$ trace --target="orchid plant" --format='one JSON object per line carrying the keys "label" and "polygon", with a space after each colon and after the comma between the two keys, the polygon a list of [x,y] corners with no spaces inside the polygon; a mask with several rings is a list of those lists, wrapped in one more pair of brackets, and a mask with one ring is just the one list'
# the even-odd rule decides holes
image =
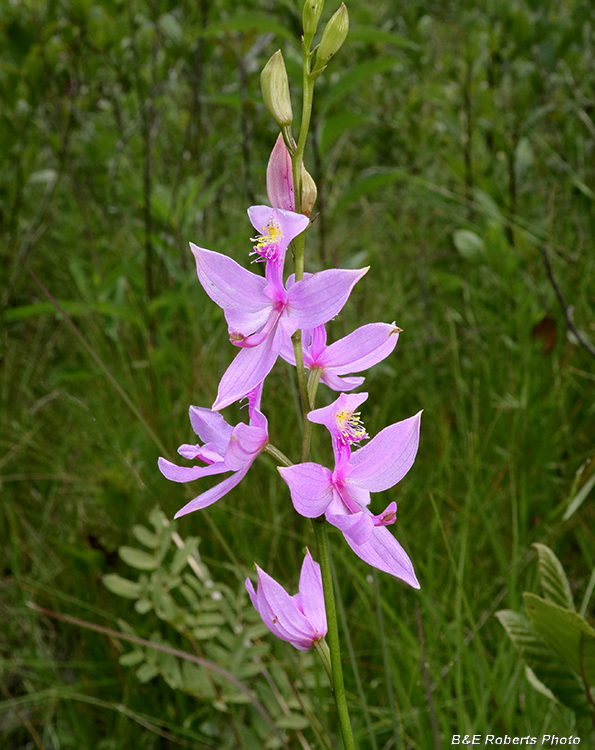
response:
{"label": "orchid plant", "polygon": [[[180,456],[203,465],[179,466],[161,457],[158,465],[165,478],[182,483],[226,473],[230,476],[194,497],[175,517],[208,507],[229,492],[244,478],[261,451],[275,458],[296,512],[313,520],[319,563],[306,551],[297,595],[291,597],[282,586],[257,566],[257,591],[248,577],[245,584],[252,602],[271,632],[301,650],[317,649],[329,676],[337,707],[344,744],[348,750],[355,748],[344,689],[327,532],[328,523],[340,530],[352,551],[369,565],[420,588],[411,560],[388,527],[397,521],[397,506],[393,500],[380,514],[371,512],[371,493],[386,491],[402,480],[413,465],[418,447],[421,413],[388,426],[370,439],[358,412],[368,393],[347,393],[365,382],[358,374],[389,356],[397,345],[400,329],[393,323],[371,323],[328,345],[325,325],[341,311],[355,285],[369,270],[326,269],[313,274],[304,272],[305,243],[317,187],[302,164],[312,108],[314,83],[347,36],[348,14],[343,4],[330,20],[316,49],[312,47],[324,0],[306,0],[303,12],[303,107],[297,144],[292,133],[293,118],[288,80],[281,51],[274,54],[260,75],[264,102],[281,131],[272,151],[267,170],[267,191],[271,206],[248,207],[248,217],[257,234],[252,241],[252,264],[264,264],[264,274],[243,267],[227,256],[192,244],[198,277],[206,293],[224,312],[231,344],[240,350],[221,379],[212,409],[190,406],[190,425],[203,444],[180,446]],[[261,409],[263,385],[279,356],[296,369],[301,401],[303,428],[300,461],[294,463],[271,442],[267,420]],[[325,426],[330,434],[334,455],[333,469],[310,461],[310,435],[314,424]],[[248,422],[232,426],[220,415],[220,410],[246,397],[248,401]],[[341,394],[327,406],[315,408],[320,383]],[[294,272],[285,278],[285,259],[290,247],[294,260]]]}

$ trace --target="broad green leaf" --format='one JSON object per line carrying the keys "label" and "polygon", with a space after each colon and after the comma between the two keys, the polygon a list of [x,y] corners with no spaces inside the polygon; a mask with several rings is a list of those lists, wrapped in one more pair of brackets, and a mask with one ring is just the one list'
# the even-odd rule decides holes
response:
{"label": "broad green leaf", "polygon": [[119,659],[119,663],[125,666],[135,666],[145,660],[145,655],[143,651],[139,650],[133,650],[122,655]]}
{"label": "broad green leaf", "polygon": [[527,611],[534,629],[547,645],[551,647],[577,674],[585,679],[589,685],[595,686],[595,632],[583,617],[577,613],[559,606],[533,594],[527,592],[523,594]]}
{"label": "broad green leaf", "polygon": [[379,74],[386,72],[400,64],[399,59],[394,56],[385,56],[377,59],[365,61],[355,66],[339,79],[335,84],[331,85],[321,98],[320,103],[320,111],[324,112],[352,89],[361,84],[368,83],[373,76]]}
{"label": "broad green leaf", "polygon": [[136,675],[141,683],[145,683],[149,681],[159,674],[158,670],[153,664],[145,663],[136,670]]}
{"label": "broad green leaf", "polygon": [[548,600],[562,607],[575,610],[574,602],[568,581],[561,563],[551,549],[545,545],[534,542],[533,546],[537,549],[539,557],[539,564],[540,578],[544,596]]}
{"label": "broad green leaf", "polygon": [[176,550],[170,568],[171,572],[176,575],[180,573],[186,565],[189,557],[191,557],[198,548],[199,539],[195,537],[188,537],[185,541],[184,547]]}
{"label": "broad green leaf", "polygon": [[525,663],[525,675],[528,681],[534,689],[535,689],[550,700],[558,702],[556,697],[549,688],[546,687],[537,677],[531,668]]}
{"label": "broad green leaf", "polygon": [[183,688],[185,692],[205,700],[212,700],[216,698],[216,693],[215,688],[212,682],[209,678],[207,670],[199,666],[188,661],[184,660],[181,666]]}
{"label": "broad green leaf", "polygon": [[356,182],[346,194],[338,201],[333,210],[333,216],[338,214],[358,199],[384,186],[407,176],[406,170],[395,169],[390,171],[374,174],[366,177]]}
{"label": "broad green leaf", "polygon": [[108,590],[117,595],[129,599],[137,599],[140,594],[140,585],[136,582],[131,581],[116,574],[106,574],[101,579]]}
{"label": "broad green leaf", "polygon": [[132,567],[142,570],[155,570],[158,566],[158,560],[152,555],[138,549],[126,546],[119,547],[119,555],[121,559]]}
{"label": "broad green leaf", "polygon": [[309,727],[309,721],[305,716],[298,714],[290,714],[279,717],[276,721],[277,726],[281,729],[301,730]]}
{"label": "broad green leaf", "polygon": [[469,230],[461,229],[453,232],[453,241],[456,248],[461,255],[468,259],[474,259],[479,257],[483,254],[484,248],[483,240],[475,233]]}
{"label": "broad green leaf", "polygon": [[140,525],[134,525],[132,528],[132,532],[139,542],[152,549],[158,548],[160,543],[159,538],[145,527]]}
{"label": "broad green leaf", "polygon": [[526,616],[510,610],[503,610],[496,613],[497,618],[505,629],[513,644],[527,665],[533,672],[539,681],[562,703],[577,712],[583,714],[590,713],[589,705],[582,685],[576,674],[544,643],[534,630]]}

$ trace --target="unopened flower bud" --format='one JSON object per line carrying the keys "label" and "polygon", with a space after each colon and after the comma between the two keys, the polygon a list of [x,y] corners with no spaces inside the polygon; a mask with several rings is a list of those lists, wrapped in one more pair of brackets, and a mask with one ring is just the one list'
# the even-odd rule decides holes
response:
{"label": "unopened flower bud", "polygon": [[303,167],[302,174],[302,213],[307,216],[310,216],[317,197],[317,187],[311,175]]}
{"label": "unopened flower bud", "polygon": [[305,37],[313,37],[316,32],[317,28],[324,4],[324,0],[305,0],[302,15],[303,28]]}
{"label": "unopened flower bud", "polygon": [[268,61],[261,73],[261,87],[263,99],[267,109],[281,129],[288,127],[292,122],[293,118],[287,73],[281,51],[279,49]]}
{"label": "unopened flower bud", "polygon": [[294,198],[294,191],[291,156],[284,143],[283,136],[279,134],[268,163],[266,174],[266,184],[269,201],[273,208],[282,209],[291,211],[295,211]]}
{"label": "unopened flower bud", "polygon": [[349,23],[348,12],[344,2],[330,19],[323,33],[322,39],[317,51],[316,64],[316,69],[319,70],[326,65],[328,61],[340,48],[344,42],[348,33]]}

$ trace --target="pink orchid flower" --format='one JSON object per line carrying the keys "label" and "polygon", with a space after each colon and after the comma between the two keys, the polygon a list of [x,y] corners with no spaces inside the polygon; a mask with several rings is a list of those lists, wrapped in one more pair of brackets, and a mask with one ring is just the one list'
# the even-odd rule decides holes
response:
{"label": "pink orchid flower", "polygon": [[[323,325],[302,334],[305,367],[310,370],[320,369],[320,380],[333,390],[338,391],[350,390],[360,385],[365,381],[365,377],[340,377],[351,373],[360,372],[373,366],[391,354],[397,344],[400,328],[393,324],[377,323],[364,325],[330,345],[326,345],[326,331]],[[281,351],[281,357],[295,366],[295,357],[293,348],[288,341]]]}
{"label": "pink orchid flower", "polygon": [[415,588],[420,588],[411,561],[401,546],[386,527],[396,521],[396,504],[393,500],[380,515],[373,515],[368,508],[371,492],[381,492],[393,486],[403,478],[413,464],[418,448],[421,412],[410,418],[386,427],[365,446],[352,453],[351,445],[369,438],[355,409],[368,398],[368,393],[342,394],[329,406],[309,412],[308,419],[312,422],[325,425],[331,433],[335,458],[334,472],[313,462],[278,468],[289,487],[293,504],[297,512],[306,517],[314,518],[324,514],[329,522],[341,530],[348,544],[359,557],[373,566],[405,581]]}
{"label": "pink orchid flower", "polygon": [[185,444],[179,447],[178,451],[184,458],[203,461],[205,466],[181,467],[161,457],[158,461],[159,469],[167,479],[177,482],[187,482],[204,477],[233,471],[231,476],[199,495],[177,512],[174,518],[178,518],[196,510],[208,507],[222,497],[240,482],[268,441],[268,425],[267,420],[260,410],[262,387],[258,387],[248,395],[249,407],[249,424],[240,423],[233,427],[227,423],[220,414],[209,409],[191,406],[189,410],[190,421],[194,431],[204,444],[191,445]]}
{"label": "pink orchid flower", "polygon": [[219,410],[235,402],[262,383],[271,370],[284,344],[299,329],[312,329],[330,320],[342,309],[355,283],[367,273],[368,268],[353,270],[330,269],[312,275],[285,288],[282,277],[285,255],[289,242],[306,228],[309,220],[303,215],[264,206],[254,206],[248,211],[251,222],[261,235],[255,239],[254,253],[258,260],[266,261],[265,278],[249,272],[227,256],[190,244],[195,257],[199,280],[209,297],[223,309],[228,325],[231,342],[242,349],[222,377],[213,409]]}
{"label": "pink orchid flower", "polygon": [[247,578],[245,584],[253,605],[260,615],[263,621],[272,633],[281,639],[290,643],[301,651],[311,650],[327,634],[327,624],[320,566],[312,558],[307,548],[306,555],[301,570],[298,595],[290,596],[282,586],[257,566],[258,590],[255,590],[251,580]]}

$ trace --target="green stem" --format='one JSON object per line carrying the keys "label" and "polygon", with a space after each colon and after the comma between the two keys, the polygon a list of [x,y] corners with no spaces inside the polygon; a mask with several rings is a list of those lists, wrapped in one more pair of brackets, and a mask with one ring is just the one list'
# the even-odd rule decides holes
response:
{"label": "green stem", "polygon": [[[332,688],[338,713],[345,750],[355,750],[354,742],[345,693],[341,661],[338,629],[325,518],[320,518],[313,521],[321,567],[328,632],[332,678]],[[295,212],[302,213],[302,179],[303,159],[312,110],[314,83],[317,75],[312,76],[310,67],[312,55],[310,48],[312,37],[304,38],[302,47],[303,59],[303,98],[302,115],[298,142],[294,150],[288,146],[291,155],[294,190]],[[303,416],[303,429],[301,462],[307,462],[309,457],[312,425],[306,417],[313,405],[321,372],[311,374],[309,384],[306,378],[301,330],[292,335]],[[304,279],[305,232],[294,239],[294,250],[295,278],[296,282]],[[284,133],[285,142],[292,140]]]}
{"label": "green stem", "polygon": [[318,548],[319,562],[321,569],[328,630],[328,643],[330,652],[333,681],[333,691],[338,713],[342,736],[345,750],[355,750],[355,746],[346,699],[341,660],[337,619],[334,595],[328,543],[326,522],[324,518],[313,519],[313,525]]}
{"label": "green stem", "polygon": [[270,455],[280,464],[284,466],[288,467],[293,465],[291,461],[277,448],[271,443],[267,443],[262,450]]}

